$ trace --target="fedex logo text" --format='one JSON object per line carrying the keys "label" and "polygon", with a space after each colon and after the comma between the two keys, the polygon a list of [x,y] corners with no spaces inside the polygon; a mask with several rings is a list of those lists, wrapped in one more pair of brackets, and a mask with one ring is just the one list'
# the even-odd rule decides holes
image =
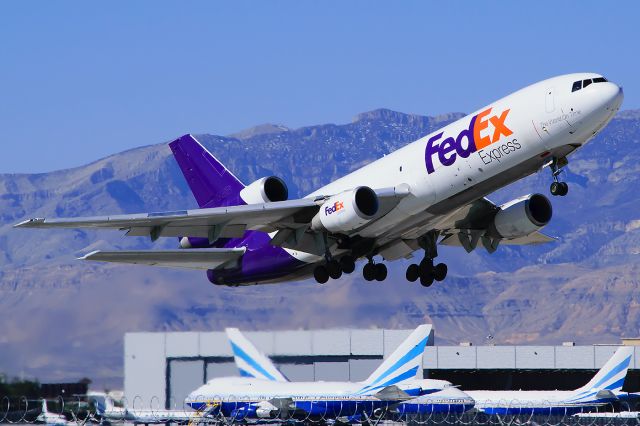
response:
{"label": "fedex logo text", "polygon": [[344,202],[340,201],[336,201],[333,206],[327,207],[325,207],[324,211],[326,216],[333,214],[335,212],[342,210],[344,207]]}
{"label": "fedex logo text", "polygon": [[[436,155],[441,165],[446,166],[450,166],[454,164],[458,157],[467,158],[471,154],[480,150],[498,141],[502,136],[509,136],[514,133],[506,126],[505,121],[509,113],[510,109],[506,109],[502,113],[491,115],[492,108],[490,107],[483,111],[472,117],[469,127],[461,131],[455,138],[451,136],[441,140],[444,132],[435,135],[428,140],[425,151],[425,163],[429,175],[435,171],[433,160]],[[490,124],[493,132],[490,131]]]}

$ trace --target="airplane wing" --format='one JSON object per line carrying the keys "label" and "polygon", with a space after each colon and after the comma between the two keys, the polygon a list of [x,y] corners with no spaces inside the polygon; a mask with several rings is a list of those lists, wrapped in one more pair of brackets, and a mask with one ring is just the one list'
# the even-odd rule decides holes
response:
{"label": "airplane wing", "polygon": [[300,223],[307,224],[318,210],[324,198],[302,199],[278,202],[177,211],[153,213],[129,214],[122,215],[50,219],[40,218],[28,219],[13,226],[20,228],[93,228],[126,230],[129,236],[150,236],[152,240],[162,237],[177,237],[181,236],[208,237],[211,241],[221,237],[240,237],[245,230],[259,230],[270,232]]}
{"label": "airplane wing", "polygon": [[[221,207],[165,212],[70,218],[38,218],[28,219],[13,226],[17,228],[80,228],[113,229],[126,231],[128,236],[149,236],[153,242],[160,237],[179,237],[184,236],[208,238],[212,242],[219,238],[240,238],[246,230],[257,230],[265,232],[286,231],[305,231],[327,197],[319,196],[314,198],[305,198],[285,201]],[[381,207],[374,219],[383,216],[399,203],[400,199],[408,194],[408,189],[404,187],[382,189],[375,190],[380,201]],[[291,235],[288,234],[282,234],[271,244],[278,245]]]}
{"label": "airplane wing", "polygon": [[154,266],[173,267],[192,269],[200,269],[205,270],[210,269],[223,268],[227,265],[232,264],[245,252],[245,248],[222,248],[218,249],[213,248],[209,249],[191,249],[169,250],[146,250],[134,251],[130,250],[118,251],[94,251],[78,259],[87,260],[120,263],[138,264]]}

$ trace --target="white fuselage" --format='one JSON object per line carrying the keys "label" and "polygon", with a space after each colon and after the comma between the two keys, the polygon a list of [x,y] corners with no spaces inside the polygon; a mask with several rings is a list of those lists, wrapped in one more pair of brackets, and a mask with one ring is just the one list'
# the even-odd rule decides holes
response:
{"label": "white fuselage", "polygon": [[379,407],[391,408],[402,414],[422,407],[442,405],[452,410],[463,411],[473,406],[472,398],[446,381],[438,380],[416,380],[403,383],[396,386],[416,398],[407,399],[400,396],[397,400],[381,398],[377,391],[363,392],[364,384],[356,382],[283,382],[241,377],[225,377],[211,380],[191,393],[184,403],[199,411],[204,411],[209,407],[221,407],[223,414],[235,418],[234,409],[250,406],[256,408],[275,409],[274,401],[281,400],[290,401],[293,406],[303,410],[309,415],[320,415],[324,416],[349,415]]}
{"label": "white fuselage", "polygon": [[546,407],[546,406],[562,404],[569,400],[576,392],[570,391],[486,391],[480,390],[478,391],[466,391],[476,402],[476,408],[480,409],[488,407],[504,406],[517,407]]}
{"label": "white fuselage", "polygon": [[[575,80],[600,77],[595,73],[565,75],[545,80],[522,89],[490,104],[471,114],[321,188],[309,195],[337,194],[364,184],[372,188],[391,188],[407,184],[411,192],[389,213],[358,230],[359,236],[374,238],[384,255],[384,245],[394,241],[416,239],[431,229],[442,227],[455,210],[504,186],[538,170],[553,157],[562,158],[584,144],[612,119],[622,103],[622,88],[611,82],[596,83],[575,92],[570,91]],[[470,153],[468,133],[473,133],[478,150]]]}
{"label": "white fuselage", "polygon": [[[186,401],[203,401],[222,400],[227,401],[231,398],[236,398],[240,400],[259,401],[285,397],[295,400],[346,400],[350,399],[361,401],[365,400],[378,401],[374,393],[360,393],[364,386],[361,382],[326,382],[322,381],[306,382],[280,382],[254,378],[240,377],[224,377],[210,380],[204,385],[193,391]],[[397,387],[413,395],[424,390],[437,391],[452,387],[450,382],[439,380],[417,380],[406,382]],[[462,393],[456,393],[457,397]]]}

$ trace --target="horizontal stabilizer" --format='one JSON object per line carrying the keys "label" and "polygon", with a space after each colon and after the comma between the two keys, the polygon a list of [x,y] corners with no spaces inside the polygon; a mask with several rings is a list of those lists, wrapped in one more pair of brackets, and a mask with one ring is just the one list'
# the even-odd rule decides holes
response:
{"label": "horizontal stabilizer", "polygon": [[234,262],[245,253],[245,248],[226,248],[222,249],[192,249],[170,250],[151,250],[129,251],[94,251],[78,259],[85,260],[120,263],[136,264],[167,267],[174,267],[192,269],[215,269]]}

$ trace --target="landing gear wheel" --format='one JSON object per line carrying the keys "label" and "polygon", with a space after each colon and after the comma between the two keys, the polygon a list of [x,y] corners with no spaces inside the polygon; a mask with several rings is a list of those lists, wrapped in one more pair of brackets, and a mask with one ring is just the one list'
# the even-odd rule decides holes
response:
{"label": "landing gear wheel", "polygon": [[443,263],[438,263],[434,268],[433,272],[433,276],[436,281],[443,281],[446,277],[448,270],[448,269],[447,265]]}
{"label": "landing gear wheel", "polygon": [[315,268],[313,273],[315,279],[319,284],[323,284],[327,282],[329,278],[329,274],[327,270],[324,265],[320,265]]}
{"label": "landing gear wheel", "polygon": [[368,263],[364,266],[363,271],[363,276],[366,281],[372,281],[375,279],[376,275],[376,268],[374,264],[372,263]]}
{"label": "landing gear wheel", "polygon": [[560,182],[561,188],[560,196],[566,196],[568,193],[569,188],[567,183],[565,182]]}
{"label": "landing gear wheel", "polygon": [[430,287],[433,283],[434,279],[433,275],[429,274],[425,275],[421,275],[420,278],[420,284],[425,287]]}
{"label": "landing gear wheel", "polygon": [[432,275],[433,273],[434,266],[433,265],[433,259],[424,258],[421,262],[419,266],[419,274],[421,277],[424,276]]}
{"label": "landing gear wheel", "polygon": [[342,273],[342,271],[338,262],[334,260],[330,260],[332,261],[327,262],[326,267],[329,276],[333,279],[337,279],[341,277]]}
{"label": "landing gear wheel", "polygon": [[355,269],[355,263],[354,259],[350,256],[345,256],[340,259],[340,264],[341,268],[344,273],[348,274],[352,273]]}
{"label": "landing gear wheel", "polygon": [[419,266],[416,264],[412,264],[407,267],[406,274],[406,279],[410,282],[414,282],[418,279],[420,275],[419,270]]}
{"label": "landing gear wheel", "polygon": [[563,196],[567,195],[568,191],[568,184],[565,182],[553,182],[550,186],[550,191],[552,195],[557,196]]}
{"label": "landing gear wheel", "polygon": [[385,264],[379,263],[380,264],[375,264],[375,279],[378,281],[383,281],[386,279],[387,275],[387,268]]}
{"label": "landing gear wheel", "polygon": [[568,187],[567,183],[558,181],[558,177],[562,170],[568,163],[567,157],[559,158],[554,157],[551,162],[550,166],[552,173],[553,181],[550,187],[550,191],[552,195],[557,196],[563,196],[567,195],[568,191]]}

